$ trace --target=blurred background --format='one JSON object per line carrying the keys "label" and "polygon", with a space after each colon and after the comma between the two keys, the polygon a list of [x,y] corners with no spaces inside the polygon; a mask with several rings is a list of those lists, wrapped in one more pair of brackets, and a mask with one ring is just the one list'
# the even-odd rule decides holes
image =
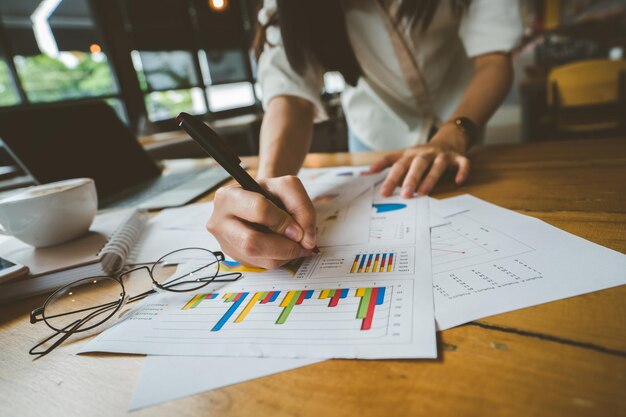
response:
{"label": "blurred background", "polygon": [[[258,132],[262,115],[259,99],[261,94],[255,82],[255,62],[250,52],[258,5],[255,0],[0,0],[0,112],[9,112],[18,107],[98,100],[105,100],[157,159],[200,156],[178,130],[173,118],[182,111],[200,115],[220,132],[240,155],[258,154]],[[516,81],[505,102],[488,125],[484,139],[486,144],[554,140],[583,137],[625,136],[626,102],[626,0],[522,0],[521,7],[525,30],[523,42],[514,54]],[[331,118],[316,126],[312,151],[333,152],[347,150],[346,129],[339,98],[345,84],[338,73],[326,73],[323,97]],[[0,148],[0,179],[20,174],[8,154]]]}

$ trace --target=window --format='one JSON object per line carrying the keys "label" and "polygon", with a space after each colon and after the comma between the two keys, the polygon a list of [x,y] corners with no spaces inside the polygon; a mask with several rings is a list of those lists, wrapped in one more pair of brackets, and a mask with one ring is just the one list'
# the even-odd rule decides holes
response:
{"label": "window", "polygon": [[206,102],[196,73],[192,53],[188,51],[132,51],[131,55],[141,88],[144,93],[146,108],[150,120],[157,121],[174,118],[179,113],[183,111],[198,114],[203,114],[207,112]]}
{"label": "window", "polygon": [[117,92],[113,80],[112,74],[103,53],[94,53],[75,51],[63,51],[54,56],[50,56],[46,54],[41,54],[30,56],[22,56],[18,55],[14,57],[16,68],[26,94],[29,100],[34,103],[41,102],[50,102],[89,97],[111,96]]}
{"label": "window", "polygon": [[209,113],[235,113],[248,110],[257,104],[251,59],[248,53],[250,41],[252,0],[215,2],[203,0],[0,0],[0,106],[31,105],[61,101],[102,99],[111,105],[122,119],[130,122],[135,129],[143,128],[144,114],[160,129],[173,127],[174,118],[181,111],[202,115]]}
{"label": "window", "polygon": [[255,106],[257,100],[254,89],[250,60],[247,51],[247,41],[240,2],[223,2],[221,6],[205,1],[162,0],[158,2],[151,0],[123,0],[125,23],[132,45],[132,60],[144,98],[148,118],[155,123],[171,119],[182,111],[197,114],[216,113]]}
{"label": "window", "polygon": [[14,105],[19,104],[19,98],[11,77],[9,69],[7,64],[4,59],[0,59],[0,106],[10,106]]}
{"label": "window", "polygon": [[11,56],[5,59],[12,59],[18,78],[13,80],[6,61],[0,61],[0,105],[4,106],[18,104],[15,83],[19,83],[29,103],[41,103],[90,98],[104,98],[124,115],[116,82],[112,71],[102,47],[102,39],[95,26],[89,7],[88,0],[42,0],[37,2],[27,1],[12,2],[6,1],[0,2],[0,23],[6,44],[6,49],[11,51]]}
{"label": "window", "polygon": [[208,85],[207,90],[208,102],[210,111],[217,112],[254,105],[256,101],[255,92],[253,88],[252,83],[248,81],[246,55],[240,50],[227,50],[207,52],[203,50],[198,52],[205,85]]}
{"label": "window", "polygon": [[208,98],[210,110],[213,112],[217,112],[226,110],[254,105],[256,100],[254,91],[251,82],[242,82],[240,83],[234,83],[210,86],[207,89]]}

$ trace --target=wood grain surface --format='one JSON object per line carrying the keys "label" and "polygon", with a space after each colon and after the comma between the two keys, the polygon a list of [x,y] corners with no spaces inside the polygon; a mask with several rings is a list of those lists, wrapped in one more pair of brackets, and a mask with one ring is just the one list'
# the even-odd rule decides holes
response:
{"label": "wood grain surface", "polygon": [[[626,416],[626,287],[622,286],[478,320],[439,334],[439,360],[365,361],[334,360],[193,396],[133,413],[134,416],[415,416]],[[434,192],[435,198],[467,193],[545,221],[566,231],[621,252],[626,252],[626,138],[482,147],[471,151],[472,171],[468,184],[456,188],[448,177]],[[42,324],[30,325],[27,312],[43,303],[44,295],[0,306],[0,416],[124,416],[144,358],[140,356],[95,354],[75,356],[80,340],[63,346],[47,357],[34,361],[26,351],[49,331]],[[377,154],[311,154],[307,159],[306,166],[333,166],[372,163]],[[245,161],[254,168],[256,160],[248,157]]]}

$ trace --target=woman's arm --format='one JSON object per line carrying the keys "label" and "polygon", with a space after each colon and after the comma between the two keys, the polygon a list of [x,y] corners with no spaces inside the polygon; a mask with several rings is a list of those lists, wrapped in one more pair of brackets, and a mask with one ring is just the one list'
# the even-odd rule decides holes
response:
{"label": "woman's arm", "polygon": [[498,53],[492,53],[479,56],[473,59],[474,67],[474,74],[459,104],[451,118],[462,116],[468,117],[480,127],[483,127],[497,109],[507,94],[513,82],[513,71],[512,62],[510,54]]}
{"label": "woman's arm", "polygon": [[312,139],[314,108],[311,102],[303,98],[292,96],[277,96],[270,101],[262,123],[260,135],[260,158],[258,174],[258,178],[269,178],[287,175],[295,175],[300,168],[309,149]]}
{"label": "woman's arm", "polygon": [[[445,171],[451,167],[457,167],[456,183],[461,184],[466,180],[469,173],[469,161],[465,155],[469,145],[467,136],[453,123],[445,123],[437,132],[428,144],[415,146],[402,151],[390,153],[372,165],[371,170],[377,172],[391,165],[391,170],[381,188],[381,195],[390,196],[397,186],[402,185],[402,197],[411,198],[416,190],[420,194],[428,194]],[[449,122],[460,116],[468,117],[479,127],[483,127],[499,106],[511,87],[513,76],[511,58],[509,54],[499,53],[490,53],[473,58],[474,74],[458,106],[455,110]]]}

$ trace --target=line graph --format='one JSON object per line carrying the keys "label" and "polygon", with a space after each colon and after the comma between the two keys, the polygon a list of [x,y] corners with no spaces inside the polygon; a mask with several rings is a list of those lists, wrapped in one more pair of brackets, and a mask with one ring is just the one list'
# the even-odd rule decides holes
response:
{"label": "line graph", "polygon": [[500,258],[526,252],[534,249],[498,231],[461,214],[453,218],[450,224],[432,229],[431,234],[431,242],[432,264],[435,273],[473,264],[487,260]]}

